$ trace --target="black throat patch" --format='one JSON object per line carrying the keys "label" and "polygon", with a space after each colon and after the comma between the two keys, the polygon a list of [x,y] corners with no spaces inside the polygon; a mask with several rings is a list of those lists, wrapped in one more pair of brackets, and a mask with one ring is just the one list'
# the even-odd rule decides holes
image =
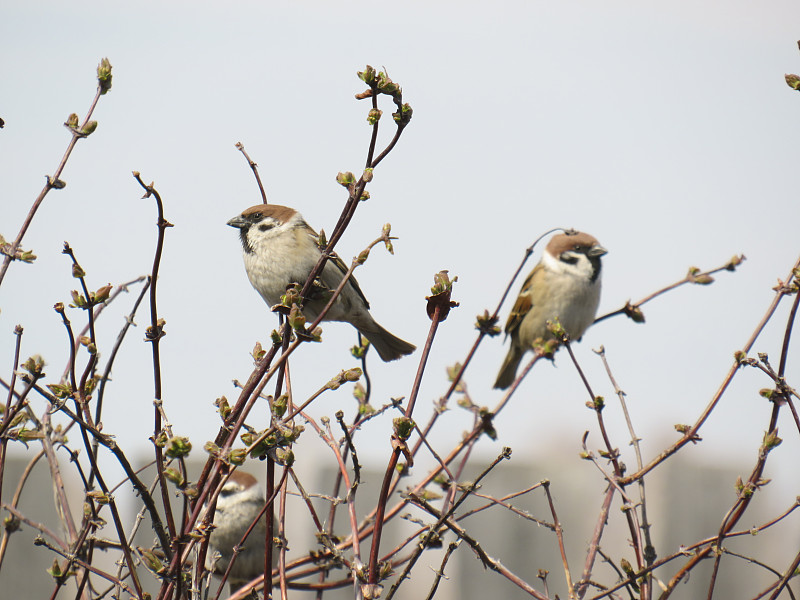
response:
{"label": "black throat patch", "polygon": [[249,227],[250,226],[240,229],[240,239],[245,253],[251,254],[255,251],[248,239],[248,235]]}
{"label": "black throat patch", "polygon": [[587,256],[592,266],[593,271],[590,280],[593,284],[596,281],[600,274],[602,264],[599,256]]}

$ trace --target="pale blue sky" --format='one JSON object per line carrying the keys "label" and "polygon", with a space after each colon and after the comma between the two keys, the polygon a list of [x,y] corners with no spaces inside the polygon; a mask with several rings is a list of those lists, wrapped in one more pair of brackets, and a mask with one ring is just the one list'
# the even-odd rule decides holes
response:
{"label": "pale blue sky", "polygon": [[[648,458],[674,437],[673,423],[693,423],[721,381],[734,355],[760,321],[777,278],[786,276],[798,253],[796,190],[800,97],[783,83],[783,73],[800,71],[800,4],[793,2],[430,2],[319,2],[159,3],[39,2],[8,5],[0,26],[0,117],[0,233],[12,239],[48,173],[53,172],[69,139],[61,124],[70,112],[84,114],[95,91],[94,68],[105,55],[114,66],[113,88],[95,111],[99,126],[93,137],[80,143],[64,174],[67,188],[49,196],[23,244],[41,257],[33,266],[14,264],[0,292],[0,365],[9,376],[15,323],[25,326],[23,354],[43,353],[54,378],[62,371],[66,355],[63,329],[51,308],[76,286],[60,246],[69,240],[95,288],[149,272],[155,236],[155,208],[129,174],[136,169],[161,190],[170,222],[159,288],[167,335],[162,344],[166,410],[177,431],[190,435],[198,448],[216,432],[215,397],[235,394],[229,381],[248,377],[252,344],[265,340],[275,321],[245,278],[236,232],[224,222],[260,198],[251,173],[233,144],[241,140],[259,165],[271,202],[296,206],[313,226],[331,231],[346,196],[334,181],[337,171],[360,171],[368,144],[367,105],[352,98],[363,87],[354,74],[368,64],[387,68],[414,109],[414,118],[396,150],[376,171],[371,201],[362,205],[338,251],[347,261],[392,222],[396,256],[376,250],[357,276],[381,324],[421,346],[428,328],[423,299],[438,269],[459,276],[453,295],[462,305],[440,329],[418,404],[418,420],[426,421],[431,402],[446,390],[444,366],[463,359],[474,338],[474,315],[493,307],[526,248],[541,232],[560,225],[587,230],[606,246],[602,313],[682,277],[689,265],[715,268],[740,251],[749,257],[737,273],[723,273],[711,288],[684,288],[645,307],[645,327],[617,317],[590,330],[576,351],[598,393],[611,399],[612,391],[591,349],[604,343],[619,383],[626,390]],[[491,456],[506,444],[521,453],[577,455],[582,431],[596,427],[568,357],[559,355],[556,367],[537,367],[496,423],[502,440],[480,445]],[[738,379],[703,432],[704,444],[684,451],[698,461],[734,460],[748,473],[768,419],[769,407],[756,393],[770,382],[749,372]],[[146,448],[152,420],[150,356],[141,327],[131,334],[117,362],[104,425],[127,448]],[[346,353],[355,338],[347,325],[328,324],[323,346],[305,348],[292,363],[299,398],[355,362]],[[490,388],[505,350],[500,337],[484,342],[466,379],[475,402],[492,407],[501,396]],[[372,363],[375,404],[409,393],[420,353],[393,364]],[[784,411],[781,429],[788,441],[771,457],[770,476],[796,477],[797,434]],[[777,358],[788,302],[755,348]],[[113,307],[101,322],[102,340],[112,341],[133,298]],[[320,400],[314,414],[354,409],[348,388]],[[378,464],[387,452],[388,422],[364,433]],[[454,410],[442,434],[445,447],[470,421]],[[617,445],[628,446],[616,404],[608,411]],[[798,384],[797,350],[792,349],[788,381]]]}

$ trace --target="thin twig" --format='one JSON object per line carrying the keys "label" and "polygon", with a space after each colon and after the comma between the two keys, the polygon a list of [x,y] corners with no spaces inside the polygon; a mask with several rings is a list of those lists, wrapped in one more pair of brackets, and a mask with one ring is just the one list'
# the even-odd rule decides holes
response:
{"label": "thin twig", "polygon": [[[643,465],[640,443],[640,438],[636,435],[627,405],[625,400],[626,394],[619,386],[611,371],[610,366],[606,357],[605,350],[602,346],[598,352],[610,381],[613,385],[621,406],[631,438],[630,444],[633,446],[637,463],[637,469],[642,469]],[[641,477],[638,481],[639,495],[639,505],[641,512],[641,526],[644,536],[644,556],[646,565],[650,565],[657,557],[650,533],[650,525],[648,521],[645,482]],[[649,574],[646,579],[648,596],[652,594],[652,582]]]}
{"label": "thin twig", "polygon": [[630,315],[640,313],[639,309],[643,305],[659,296],[664,294],[676,288],[689,283],[697,283],[701,282],[705,284],[710,283],[714,280],[707,279],[712,275],[725,270],[730,271],[734,271],[737,266],[747,258],[743,255],[736,255],[724,265],[702,273],[694,268],[690,268],[686,276],[682,279],[666,286],[650,294],[636,303],[627,302],[625,306],[621,308],[596,318],[594,324],[612,317],[623,314]]}
{"label": "thin twig", "polygon": [[235,146],[244,156],[253,172],[257,182],[262,199],[263,204],[268,204],[267,198],[258,170],[258,165],[250,157],[246,151],[242,142],[237,142]]}
{"label": "thin twig", "polygon": [[[611,443],[607,431],[603,415],[604,401],[595,395],[588,380],[578,362],[573,352],[568,338],[564,338],[564,345],[583,382],[589,396],[591,405],[596,415],[599,427],[606,449],[606,457],[612,464],[614,471],[613,480],[606,474],[610,484],[618,488],[623,498],[631,505],[629,510],[624,511],[630,533],[637,564],[638,571],[647,565],[644,555],[644,546],[635,508],[627,497],[623,486],[616,483],[623,474],[623,470],[619,460],[619,451]],[[648,582],[643,582],[642,598],[648,598]],[[584,452],[588,454],[585,443],[587,435],[584,435]],[[596,466],[605,473],[598,463],[594,461]]]}
{"label": "thin twig", "polygon": [[[470,546],[479,558],[484,566],[502,575],[521,589],[538,600],[550,600],[548,598],[533,588],[521,578],[513,573],[496,560],[487,555],[478,542],[466,533],[466,531],[451,520],[446,518],[441,522],[444,525]],[[443,519],[443,514],[423,499],[418,497],[413,498],[414,503],[422,508],[438,519]]]}
{"label": "thin twig", "polygon": [[[385,511],[392,479],[395,473],[396,466],[403,448],[408,449],[405,445],[405,440],[397,440],[385,472],[382,486],[377,505],[369,562],[369,583],[375,586],[378,582],[378,557],[382,530],[384,522]],[[431,318],[431,326],[422,353],[413,385],[405,412],[405,418],[411,419],[425,368],[440,321],[443,315],[441,306],[437,305]]]}
{"label": "thin twig", "polygon": [[[134,171],[132,175],[145,191],[144,198],[154,197],[157,209],[157,241],[150,278],[149,297],[150,319],[150,326],[146,329],[145,340],[151,343],[154,386],[154,417],[153,440],[157,439],[162,431],[162,413],[159,407],[163,402],[160,354],[160,340],[164,335],[164,322],[158,318],[157,297],[157,286],[158,276],[163,250],[166,229],[173,225],[165,219],[162,198],[152,183],[148,185],[143,182],[139,172]],[[158,444],[154,444],[157,471],[159,475],[159,485],[167,526],[171,540],[177,540],[177,531],[173,517],[170,496],[164,471],[164,464],[162,448]],[[173,553],[180,554],[180,549],[169,546],[162,549],[168,560],[172,558]]]}
{"label": "thin twig", "polygon": [[[723,380],[719,388],[692,427],[688,428],[680,439],[635,473],[626,476],[620,480],[621,484],[626,485],[641,478],[688,443],[695,439],[698,432],[718,403],[732,381],[741,364],[740,358],[736,358],[734,363]],[[782,286],[777,289],[774,297],[762,319],[741,350],[741,356],[746,356],[749,352],[763,329],[775,313],[781,300],[790,291]],[[792,268],[792,272],[800,267],[800,259],[798,259]],[[787,280],[792,277],[791,272]]]}
{"label": "thin twig", "polygon": [[444,572],[445,567],[451,555],[459,546],[461,542],[461,538],[455,542],[451,542],[448,546],[439,568],[435,573],[435,577],[430,590],[425,600],[433,600],[440,582],[443,577],[445,577]]}
{"label": "thin twig", "polygon": [[77,127],[67,127],[71,134],[71,138],[66,150],[57,168],[52,176],[46,176],[46,182],[30,209],[17,235],[4,255],[3,263],[0,269],[0,284],[1,286],[10,264],[19,251],[22,240],[29,228],[36,213],[40,207],[49,191],[53,189],[61,189],[66,186],[60,179],[67,162],[78,141],[89,135],[83,132],[89,122],[100,97],[110,90],[99,82],[95,96],[81,125]]}
{"label": "thin twig", "polygon": [[543,481],[543,488],[546,495],[555,527],[555,531],[561,555],[562,563],[565,573],[565,578],[568,590],[569,598],[576,599],[575,591],[566,554],[563,537],[563,529],[557,516],[555,506],[549,489],[550,485],[550,481]]}
{"label": "thin twig", "polygon": [[578,583],[577,588],[578,598],[583,598],[588,590],[588,586],[590,582],[595,560],[600,548],[600,542],[607,522],[611,504],[616,489],[613,485],[609,484],[606,490],[602,506],[596,522],[595,528],[587,549],[587,554],[581,579]]}
{"label": "thin twig", "polygon": [[[454,376],[448,389],[445,394],[437,403],[437,407],[423,431],[426,436],[432,429],[439,417],[445,409],[450,398],[457,388],[478,347],[484,338],[498,322],[498,316],[501,309],[516,280],[519,276],[527,261],[532,254],[536,245],[545,237],[561,229],[557,228],[546,232],[537,238],[525,251],[520,263],[508,283],[492,315],[486,318],[482,317],[478,320],[484,322],[485,326],[478,326],[479,333],[458,371]],[[415,445],[412,451],[412,457],[416,455],[422,443],[422,438]],[[517,382],[505,397],[509,397],[518,384]],[[521,380],[528,371],[531,364],[518,379]]]}

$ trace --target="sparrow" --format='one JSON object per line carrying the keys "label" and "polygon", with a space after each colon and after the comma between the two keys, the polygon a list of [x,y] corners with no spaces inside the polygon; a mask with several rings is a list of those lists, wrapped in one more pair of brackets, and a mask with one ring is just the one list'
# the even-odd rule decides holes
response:
{"label": "sparrow", "polygon": [[[265,498],[256,479],[251,474],[238,470],[233,472],[223,487],[217,500],[213,523],[214,527],[210,535],[206,562],[206,568],[219,575],[224,574],[233,555],[233,547],[240,543],[244,535],[266,503]],[[247,583],[264,573],[266,524],[266,513],[260,519],[241,548],[229,575],[228,580],[232,594]]]}
{"label": "sparrow", "polygon": [[[239,229],[246,271],[251,284],[271,307],[279,303],[287,288],[295,283],[303,284],[320,257],[319,237],[295,209],[283,206],[262,204],[251,207],[228,221],[228,225]],[[347,322],[354,326],[374,347],[383,361],[391,361],[414,352],[415,346],[393,335],[376,322],[369,312],[369,303],[352,275],[324,319]],[[303,307],[304,315],[311,321],[315,320],[326,305],[333,290],[337,288],[348,268],[340,258],[332,252]]]}
{"label": "sparrow", "polygon": [[532,349],[536,340],[545,341],[555,337],[547,328],[547,322],[557,319],[572,339],[577,340],[594,321],[600,299],[601,285],[601,257],[608,252],[592,235],[578,232],[569,232],[554,236],[547,245],[539,262],[525,280],[505,327],[506,337],[511,337],[511,346],[500,369],[494,387],[500,389],[506,389],[514,382],[519,364],[525,352]]}

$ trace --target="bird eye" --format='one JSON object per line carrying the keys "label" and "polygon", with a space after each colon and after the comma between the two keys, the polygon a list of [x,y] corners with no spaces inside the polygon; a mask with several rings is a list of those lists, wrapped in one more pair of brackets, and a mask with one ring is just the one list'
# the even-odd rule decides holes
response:
{"label": "bird eye", "polygon": [[263,215],[259,212],[258,212],[250,215],[250,219],[254,221],[258,221],[261,220],[262,216]]}

